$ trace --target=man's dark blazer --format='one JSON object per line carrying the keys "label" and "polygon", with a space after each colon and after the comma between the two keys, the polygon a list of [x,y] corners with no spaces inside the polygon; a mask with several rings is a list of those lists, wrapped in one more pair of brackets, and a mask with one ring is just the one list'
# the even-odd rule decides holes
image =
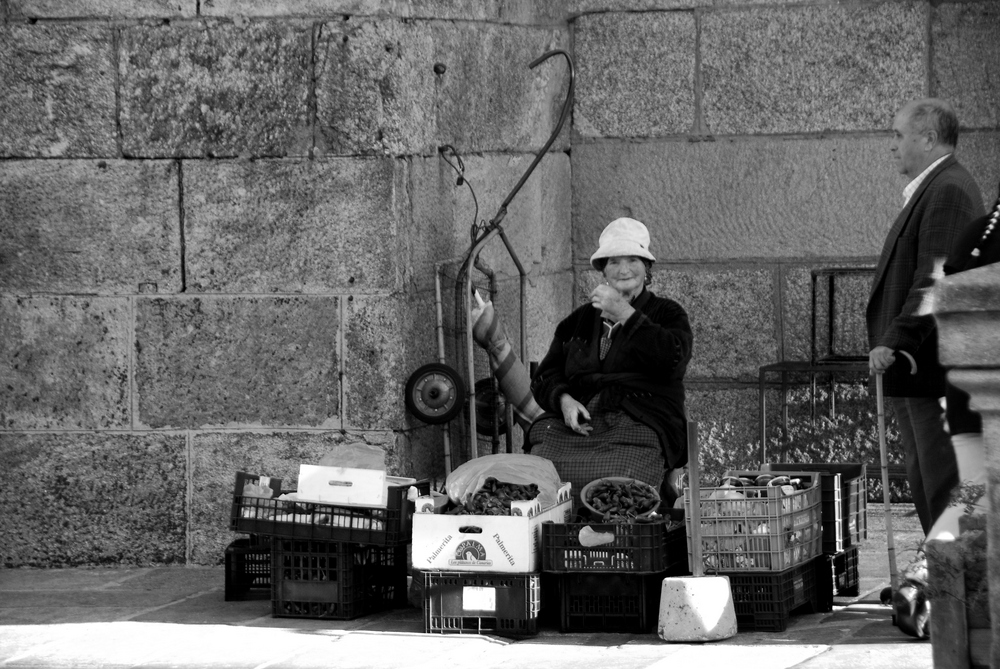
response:
{"label": "man's dark blazer", "polygon": [[940,397],[945,395],[945,372],[938,362],[936,329],[932,315],[915,316],[927,290],[932,286],[935,260],[946,260],[966,226],[984,213],[983,199],[975,180],[950,154],[926,177],[898,216],[888,234],[877,265],[866,313],[869,347],[883,346],[908,352],[914,356],[919,372],[911,377],[909,362],[901,354],[883,376],[884,394],[890,397]]}

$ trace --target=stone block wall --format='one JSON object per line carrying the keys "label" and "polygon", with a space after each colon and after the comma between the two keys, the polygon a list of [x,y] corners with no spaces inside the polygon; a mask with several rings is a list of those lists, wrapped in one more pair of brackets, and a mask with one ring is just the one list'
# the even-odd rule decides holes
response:
{"label": "stone block wall", "polygon": [[[567,86],[564,60],[526,66],[551,48],[571,51],[576,64],[576,99],[571,120],[511,204],[503,225],[527,273],[527,359],[541,359],[555,325],[597,280],[588,262],[604,224],[626,214],[648,223],[658,259],[654,287],[686,305],[696,334],[688,406],[716,466],[751,467],[757,454],[758,368],[773,361],[809,358],[815,349],[844,354],[863,353],[864,273],[835,276],[835,304],[814,323],[814,271],[872,266],[904,185],[889,162],[889,127],[894,110],[909,98],[932,94],[952,98],[964,124],[959,153],[990,199],[1000,178],[999,5],[988,0],[777,0],[490,0],[465,4],[435,0],[240,0],[0,0],[0,464],[19,485],[3,487],[0,503],[26,512],[0,515],[4,565],[219,563],[228,540],[228,498],[236,469],[266,473],[294,482],[299,464],[346,451],[376,453],[392,475],[442,476],[444,430],[411,417],[402,400],[407,376],[438,357],[434,275],[440,273],[446,358],[464,376],[464,334],[455,276],[475,223],[491,219],[555,128]],[[480,256],[497,274],[496,302],[510,333],[517,333],[518,271],[499,239]],[[873,409],[854,401],[845,434],[863,424],[873,439]],[[452,457],[467,457],[462,417],[449,427]],[[468,190],[439,150],[454,146]],[[775,413],[780,394],[769,386],[767,402]],[[481,356],[474,361],[477,379],[489,374]]]}
{"label": "stone block wall", "polygon": [[[957,154],[979,182],[986,204],[993,203],[1000,178],[1000,4],[990,1],[783,1],[763,3],[750,0],[573,0],[568,5],[579,78],[573,128],[573,259],[579,292],[595,281],[588,261],[604,225],[618,216],[631,216],[648,224],[657,260],[654,287],[686,305],[695,334],[694,355],[688,376],[690,418],[704,424],[700,433],[705,452],[730,455],[706,464],[708,471],[759,465],[759,367],[779,361],[867,354],[864,315],[873,268],[887,231],[901,205],[905,178],[895,172],[890,153],[891,122],[898,108],[911,99],[933,95],[951,99],[963,126]],[[856,374],[833,380],[849,384],[854,401],[837,404],[837,420],[862,443],[861,449],[878,453],[874,402],[855,401],[867,379]],[[780,405],[775,375],[767,377],[768,453],[777,445]]]}
{"label": "stone block wall", "polygon": [[[390,474],[429,477],[443,475],[442,433],[407,413],[402,392],[409,373],[437,357],[434,291],[435,265],[466,254],[473,222],[489,220],[556,127],[569,78],[562,58],[527,67],[546,51],[570,47],[565,7],[514,0],[472,3],[313,0],[270,2],[92,0],[70,3],[41,0],[1,0],[0,5],[0,438],[0,463],[13,482],[0,495],[7,512],[0,520],[5,567],[100,564],[219,563],[229,540],[229,504],[236,470],[266,473],[294,485],[299,466],[338,452],[374,453]],[[530,314],[563,313],[571,279],[569,124],[508,208],[505,229],[530,277]],[[517,270],[504,248],[492,244],[482,253],[499,275],[498,303],[517,307]],[[445,286],[448,357],[456,356],[455,287]],[[448,144],[458,152],[476,200],[438,151]],[[530,332],[533,356],[544,350],[552,321],[541,319],[544,332]]]}

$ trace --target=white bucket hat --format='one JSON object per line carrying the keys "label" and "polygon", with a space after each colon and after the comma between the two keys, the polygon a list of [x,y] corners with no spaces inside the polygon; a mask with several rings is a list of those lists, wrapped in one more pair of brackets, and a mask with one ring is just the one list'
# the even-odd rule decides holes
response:
{"label": "white bucket hat", "polygon": [[600,236],[598,250],[591,256],[591,265],[600,272],[601,269],[596,261],[613,257],[633,256],[655,261],[654,257],[649,250],[649,233],[644,224],[634,219],[622,217],[615,220],[608,224]]}

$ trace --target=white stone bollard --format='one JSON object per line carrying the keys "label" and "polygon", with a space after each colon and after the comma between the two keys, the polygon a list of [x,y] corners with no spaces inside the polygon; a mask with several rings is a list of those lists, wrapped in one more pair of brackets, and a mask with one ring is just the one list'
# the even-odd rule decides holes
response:
{"label": "white stone bollard", "polygon": [[658,626],[658,634],[663,641],[684,643],[714,641],[732,638],[737,632],[737,623],[729,580],[727,576],[694,576],[690,577],[667,577],[662,580]]}

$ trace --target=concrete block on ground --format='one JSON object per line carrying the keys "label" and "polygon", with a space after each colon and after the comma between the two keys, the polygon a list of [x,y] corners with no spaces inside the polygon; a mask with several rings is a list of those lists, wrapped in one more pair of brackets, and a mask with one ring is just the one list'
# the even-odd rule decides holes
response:
{"label": "concrete block on ground", "polygon": [[927,5],[907,2],[866,5],[836,5],[745,8],[741,11],[705,13],[701,20],[700,40],[704,122],[708,132],[727,135],[879,130],[890,127],[894,113],[904,102],[922,96],[926,90]]}
{"label": "concrete block on ground", "polygon": [[0,217],[12,223],[0,227],[0,290],[9,293],[85,293],[124,294],[142,292],[172,293],[181,291],[180,212],[178,206],[178,169],[174,163],[112,160],[17,160],[0,162]]}
{"label": "concrete block on ground", "polygon": [[667,577],[662,580],[657,635],[665,641],[683,643],[714,641],[728,639],[737,634],[737,623],[732,593],[728,576],[710,576],[696,577]]}
{"label": "concrete block on ground", "polygon": [[131,317],[128,300],[120,298],[73,296],[50,296],[22,297],[2,296],[0,300],[0,374],[4,389],[0,397],[0,428],[11,430],[121,430],[130,427],[129,370]]}
{"label": "concrete block on ground", "polygon": [[1000,40],[1000,5],[989,0],[967,4],[941,4],[932,9],[931,36],[933,50],[931,80],[935,94],[949,100],[954,104],[961,126],[972,128],[1000,128],[1000,51],[996,48]]}
{"label": "concrete block on ground", "polygon": [[54,23],[0,25],[0,84],[4,92],[0,99],[0,157],[114,157],[119,154],[117,142],[115,74],[112,27],[93,23],[59,24]]}
{"label": "concrete block on ground", "polygon": [[580,16],[575,22],[574,47],[578,80],[573,121],[575,131],[584,136],[615,137],[651,137],[688,133],[695,127],[696,20],[693,13],[677,12],[608,13]]}
{"label": "concrete block on ground", "polygon": [[184,163],[185,250],[188,291],[202,292],[292,292],[381,291],[397,289],[400,279],[400,226],[405,216],[407,163],[390,159],[345,158],[307,161],[188,161]]}
{"label": "concrete block on ground", "polygon": [[59,0],[8,0],[9,16],[13,19],[31,18],[36,19],[99,19],[194,18],[198,13],[197,0],[76,0],[70,3]]}
{"label": "concrete block on ground", "polygon": [[610,141],[577,144],[573,149],[574,261],[588,264],[603,228],[616,217],[629,216],[644,222],[651,232],[651,250],[658,261],[820,257],[869,257],[881,248],[887,228],[898,212],[903,182],[891,163],[888,138],[841,138],[824,140],[772,139],[741,141],[633,143]]}
{"label": "concrete block on ground", "polygon": [[136,298],[135,355],[136,423],[152,428],[180,428],[252,426],[291,426],[339,429],[338,297],[264,297]]}
{"label": "concrete block on ground", "polygon": [[226,156],[307,156],[313,144],[309,107],[312,49],[312,27],[306,23],[240,21],[235,23],[200,21],[165,25],[134,25],[121,28],[119,54],[122,150],[129,156],[221,157]]}
{"label": "concrete block on ground", "polygon": [[0,488],[0,502],[9,512],[0,515],[0,533],[4,538],[2,553],[4,567],[67,567],[109,565],[149,566],[185,562],[187,518],[185,509],[187,493],[185,435],[176,434],[79,433],[33,434],[0,432],[0,466],[14,484]]}
{"label": "concrete block on ground", "polygon": [[[353,442],[362,442],[387,454],[395,448],[393,433],[370,433],[330,431],[271,431],[247,432],[225,431],[192,434],[191,472],[192,486],[190,533],[192,546],[191,563],[213,565],[222,563],[226,546],[237,536],[229,528],[236,471],[282,478],[283,490],[296,489],[299,466],[303,464],[320,464],[323,458],[337,453]],[[387,473],[394,475],[401,473],[390,468]]]}

